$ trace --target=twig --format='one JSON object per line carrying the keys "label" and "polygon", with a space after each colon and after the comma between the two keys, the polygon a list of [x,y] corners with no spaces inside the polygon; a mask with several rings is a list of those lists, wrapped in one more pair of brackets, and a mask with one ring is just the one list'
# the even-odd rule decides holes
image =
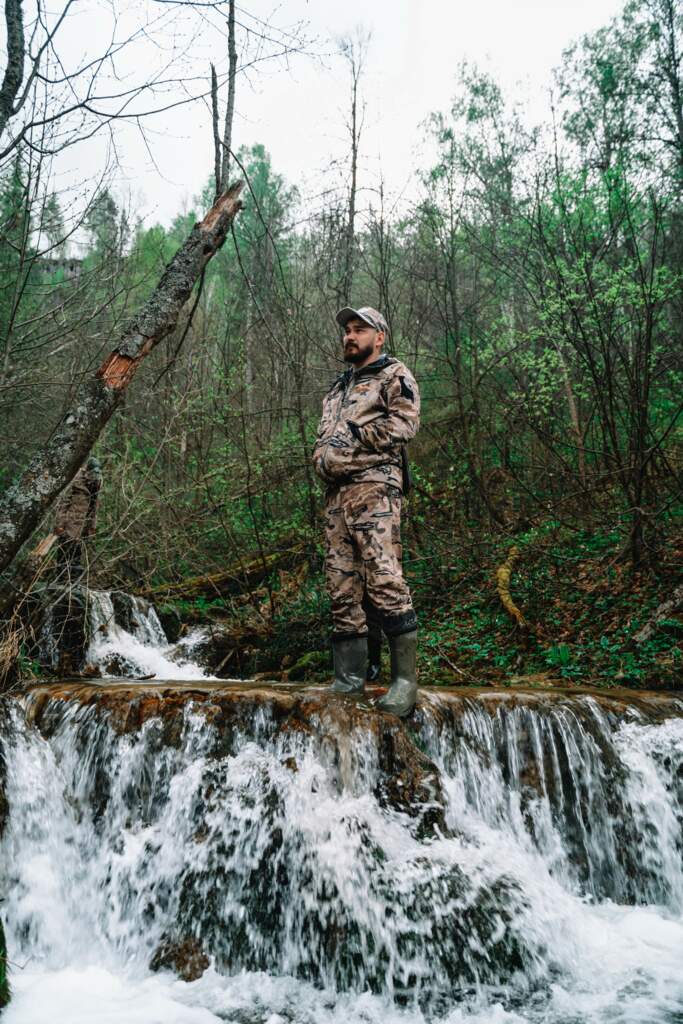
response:
{"label": "twig", "polygon": [[476,683],[478,681],[472,674],[465,670],[460,669],[459,667],[455,665],[438,644],[437,643],[436,649],[442,659],[454,672],[463,676]]}
{"label": "twig", "polygon": [[205,270],[202,270],[196,296],[179,342],[174,351],[170,360],[160,373],[154,382],[153,389],[157,386],[162,377],[172,368],[175,363],[186,338],[193,321],[194,316],[201,297],[205,278]]}
{"label": "twig", "polygon": [[218,86],[217,77],[215,67],[212,62],[211,67],[211,90],[212,112],[212,121],[214,148],[215,200],[221,195],[221,144],[219,132]]}

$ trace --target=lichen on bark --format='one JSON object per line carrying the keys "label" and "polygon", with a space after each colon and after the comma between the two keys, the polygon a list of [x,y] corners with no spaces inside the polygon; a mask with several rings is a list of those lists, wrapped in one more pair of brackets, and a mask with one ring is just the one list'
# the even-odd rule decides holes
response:
{"label": "lichen on bark", "polygon": [[156,288],[97,373],[81,386],[70,409],[66,412],[47,444],[34,457],[24,473],[8,490],[0,502],[0,572],[6,570],[22,546],[37,527],[54,501],[74,477],[121,400],[143,358],[176,326],[179,315],[203,268],[224,243],[231,222],[241,207],[239,197],[243,183],[238,182],[219,198],[203,220],[194,226],[190,234],[166,268]]}

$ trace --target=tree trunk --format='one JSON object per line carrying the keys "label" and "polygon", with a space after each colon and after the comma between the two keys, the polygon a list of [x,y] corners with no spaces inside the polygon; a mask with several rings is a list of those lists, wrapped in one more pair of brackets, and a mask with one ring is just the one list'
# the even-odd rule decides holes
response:
{"label": "tree trunk", "polygon": [[358,127],[358,83],[360,72],[360,67],[357,72],[354,65],[354,70],[352,94],[352,117],[350,130],[351,138],[351,179],[348,208],[348,215],[345,248],[345,266],[342,285],[343,293],[340,297],[341,302],[346,303],[350,302],[355,268],[355,228],[359,138],[360,133]]}
{"label": "tree trunk", "polygon": [[22,0],[5,0],[5,7],[7,63],[0,92],[0,136],[4,131],[8,122],[15,112],[14,105],[24,77],[25,41],[23,19]]}
{"label": "tree trunk", "polygon": [[229,0],[228,15],[228,54],[229,60],[228,93],[224,126],[221,177],[221,188],[226,188],[228,179],[230,155],[232,147],[232,134],[234,115],[237,66],[237,54],[235,40],[235,0]]}
{"label": "tree trunk", "polygon": [[166,583],[140,591],[140,596],[157,601],[191,600],[201,596],[211,598],[252,589],[260,584],[271,572],[295,564],[302,559],[304,552],[303,545],[297,544],[287,549],[269,553],[244,561],[240,561],[220,572],[190,578],[177,583]]}
{"label": "tree trunk", "polygon": [[351,146],[350,155],[350,187],[344,232],[341,275],[336,288],[338,305],[350,304],[355,272],[356,255],[355,242],[356,210],[358,183],[358,166],[360,142],[363,126],[363,114],[359,107],[359,86],[364,69],[369,37],[359,30],[354,38],[341,39],[340,50],[348,64],[351,75],[351,98],[350,121],[348,125]]}
{"label": "tree trunk", "polygon": [[585,452],[585,439],[581,424],[578,405],[572,384],[568,366],[560,346],[556,345],[556,350],[560,359],[564,388],[568,406],[572,431],[578,456],[578,463],[579,479],[584,492],[587,485],[587,478]]}
{"label": "tree trunk", "polygon": [[21,547],[34,531],[57,496],[71,481],[124,396],[125,391],[145,356],[174,329],[180,313],[204,267],[223,244],[230,225],[241,206],[238,196],[242,188],[241,182],[234,185],[218,199],[202,221],[197,224],[165,270],[158,285],[124,334],[118,345],[94,375],[79,388],[73,404],[41,451],[34,457],[23,475],[8,491],[0,502],[0,572],[7,568]]}
{"label": "tree trunk", "polygon": [[671,597],[658,606],[655,612],[648,621],[632,638],[632,643],[638,644],[650,640],[655,634],[660,623],[668,618],[678,610],[683,604],[683,584],[680,584],[674,591]]}
{"label": "tree trunk", "polygon": [[510,616],[514,619],[519,627],[525,631],[529,628],[524,616],[511,597],[510,588],[511,578],[514,565],[519,555],[519,548],[513,546],[509,551],[507,560],[496,569],[496,587],[501,603]]}

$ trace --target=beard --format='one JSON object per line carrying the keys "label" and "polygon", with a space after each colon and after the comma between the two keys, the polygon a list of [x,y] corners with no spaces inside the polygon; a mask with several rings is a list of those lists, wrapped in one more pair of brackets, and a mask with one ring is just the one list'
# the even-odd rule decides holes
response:
{"label": "beard", "polygon": [[374,350],[374,343],[369,343],[364,346],[359,346],[351,345],[350,347],[344,346],[344,351],[343,356],[344,362],[354,364],[364,361]]}

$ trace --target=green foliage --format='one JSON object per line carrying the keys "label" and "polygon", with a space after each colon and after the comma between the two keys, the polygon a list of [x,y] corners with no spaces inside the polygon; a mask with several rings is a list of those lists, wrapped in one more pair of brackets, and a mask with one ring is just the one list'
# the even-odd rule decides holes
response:
{"label": "green foliage", "polygon": [[119,210],[114,198],[106,187],[96,195],[86,215],[85,224],[90,240],[92,255],[96,260],[100,260],[108,255],[121,253],[128,239],[129,230],[125,214]]}

